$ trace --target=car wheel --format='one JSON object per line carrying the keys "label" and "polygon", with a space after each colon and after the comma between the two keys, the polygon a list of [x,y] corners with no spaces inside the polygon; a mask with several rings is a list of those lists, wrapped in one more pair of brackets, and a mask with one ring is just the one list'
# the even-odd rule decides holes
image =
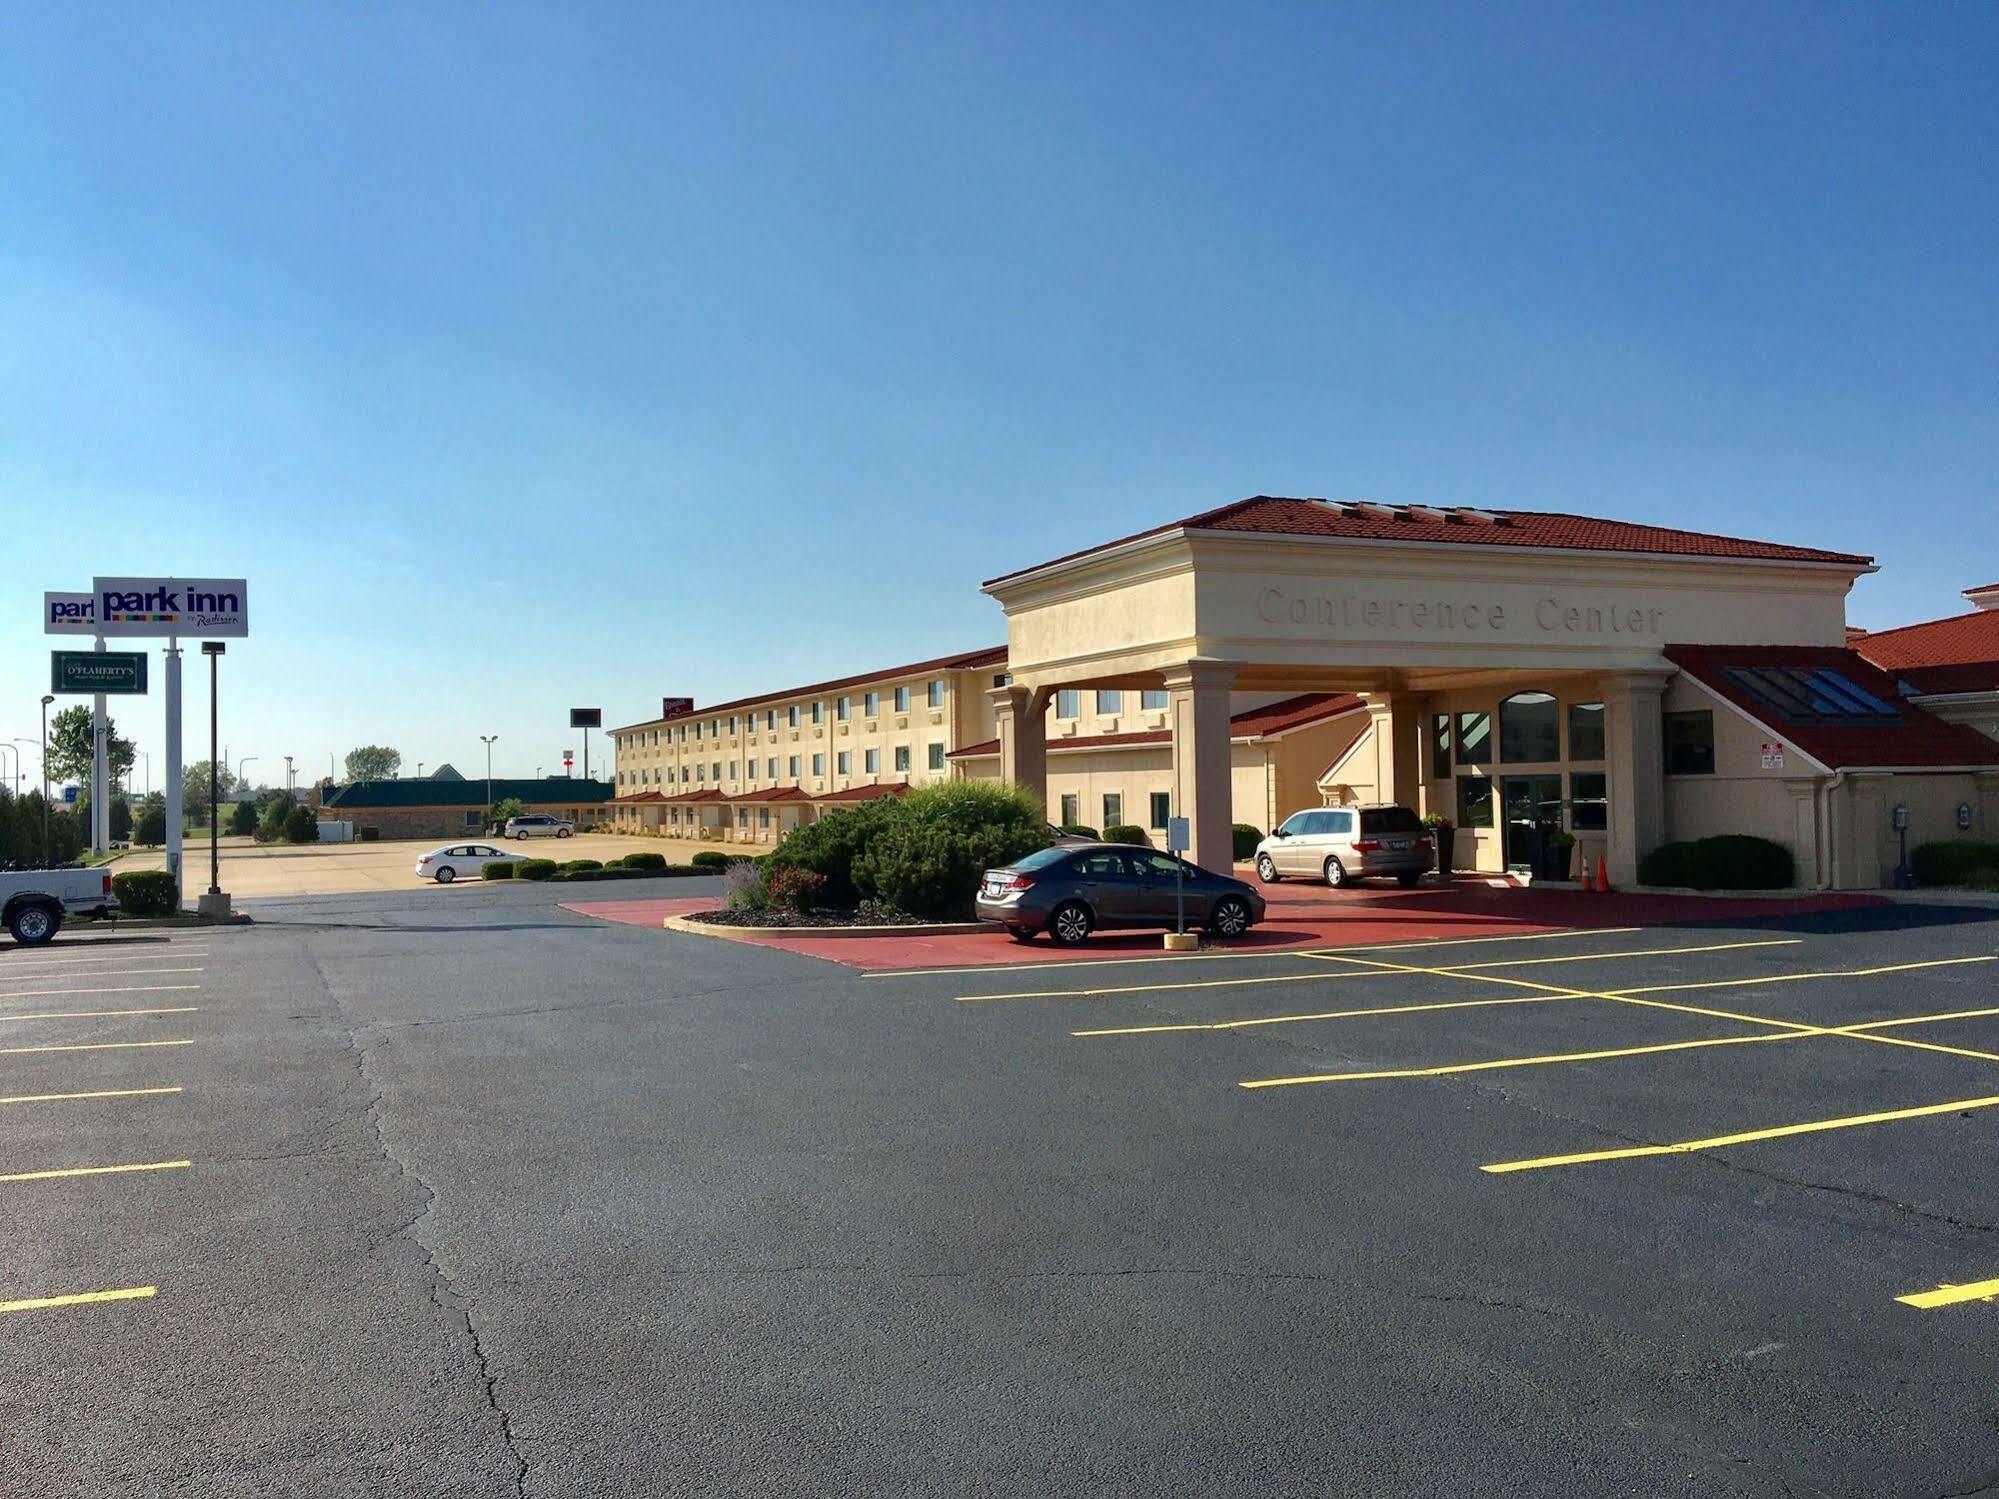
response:
{"label": "car wheel", "polygon": [[572,836],[572,830],[567,828],[559,829],[557,836],[560,838],[568,838]]}
{"label": "car wheel", "polygon": [[1089,909],[1079,902],[1069,902],[1057,908],[1049,918],[1048,929],[1051,938],[1057,945],[1071,947],[1080,945],[1088,939],[1093,925]]}
{"label": "car wheel", "polygon": [[1269,884],[1278,883],[1281,877],[1273,860],[1268,853],[1258,855],[1256,862],[1256,869],[1260,881]]}
{"label": "car wheel", "polygon": [[1327,885],[1332,888],[1339,889],[1346,887],[1349,882],[1349,878],[1343,866],[1336,857],[1330,857],[1325,861],[1324,875]]}
{"label": "car wheel", "polygon": [[1032,928],[1008,927],[1008,934],[1016,943],[1029,944],[1034,940],[1035,933]]}
{"label": "car wheel", "polygon": [[1418,886],[1422,877],[1421,872],[1411,871],[1398,875],[1398,882],[1404,888],[1414,888]]}
{"label": "car wheel", "polygon": [[1246,902],[1239,897],[1230,896],[1218,902],[1214,908],[1209,925],[1212,932],[1221,937],[1236,937],[1246,932],[1252,923],[1250,910]]}
{"label": "car wheel", "polygon": [[442,866],[435,873],[434,878],[439,883],[451,883],[455,878],[455,869],[451,866]]}
{"label": "car wheel", "polygon": [[16,942],[24,946],[40,945],[53,938],[61,924],[60,914],[44,903],[30,903],[17,908],[8,920],[8,927]]}

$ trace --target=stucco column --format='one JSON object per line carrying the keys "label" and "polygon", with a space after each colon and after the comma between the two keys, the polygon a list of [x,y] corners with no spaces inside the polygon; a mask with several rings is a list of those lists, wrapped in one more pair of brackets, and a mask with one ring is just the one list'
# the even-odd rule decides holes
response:
{"label": "stucco column", "polygon": [[1165,670],[1173,760],[1173,814],[1189,818],[1191,845],[1187,857],[1202,868],[1222,874],[1230,873],[1233,865],[1230,724],[1230,691],[1237,669],[1229,663],[1196,659]]}
{"label": "stucco column", "polygon": [[1046,808],[1046,733],[1045,716],[1048,692],[1012,684],[987,690],[994,707],[1000,747],[1000,779],[1025,788]]}
{"label": "stucco column", "polygon": [[1420,740],[1421,698],[1410,694],[1365,694],[1364,698],[1369,715],[1376,776],[1376,800],[1386,803],[1400,803],[1420,813],[1423,783]]}
{"label": "stucco column", "polygon": [[1625,888],[1637,882],[1638,864],[1645,855],[1665,841],[1663,727],[1661,700],[1669,673],[1635,672],[1607,675],[1601,679],[1605,716],[1608,817],[1607,858],[1611,883]]}

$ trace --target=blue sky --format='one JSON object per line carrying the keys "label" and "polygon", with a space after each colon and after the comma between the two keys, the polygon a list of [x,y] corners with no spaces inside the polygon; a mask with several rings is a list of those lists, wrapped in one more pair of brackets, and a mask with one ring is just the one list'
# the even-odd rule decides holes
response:
{"label": "blue sky", "polygon": [[[12,6],[0,18],[0,578],[0,738],[32,733],[45,675],[38,592],[114,572],[249,576],[257,633],[228,656],[223,737],[263,775],[374,740],[473,772],[492,731],[502,774],[558,765],[572,703],[641,718],[668,692],[709,700],[1001,639],[980,578],[1256,491],[1571,510],[1868,551],[1884,568],[1855,591],[1852,619],[1873,626],[1953,612],[1959,589],[1998,576],[1999,7],[1768,5],[1008,6]],[[158,693],[122,722],[158,748]]]}

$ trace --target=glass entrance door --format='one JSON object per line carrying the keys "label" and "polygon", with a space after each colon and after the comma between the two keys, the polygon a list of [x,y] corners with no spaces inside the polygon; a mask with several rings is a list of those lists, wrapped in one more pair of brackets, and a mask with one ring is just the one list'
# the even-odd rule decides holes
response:
{"label": "glass entrance door", "polygon": [[1504,776],[1502,786],[1506,865],[1509,872],[1533,874],[1537,873],[1546,834],[1561,827],[1563,787],[1560,775]]}

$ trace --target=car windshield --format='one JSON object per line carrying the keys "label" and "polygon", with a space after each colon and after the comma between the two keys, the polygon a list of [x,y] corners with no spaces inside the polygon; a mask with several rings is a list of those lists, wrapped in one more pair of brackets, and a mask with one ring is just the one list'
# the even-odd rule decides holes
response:
{"label": "car windshield", "polygon": [[1376,834],[1389,833],[1409,833],[1422,831],[1422,824],[1416,813],[1407,807],[1392,806],[1365,810],[1361,814],[1361,828],[1364,833]]}
{"label": "car windshield", "polygon": [[1029,871],[1043,869],[1055,863],[1072,856],[1074,849],[1059,847],[1051,847],[1033,853],[1014,861],[1009,867],[1018,870]]}

